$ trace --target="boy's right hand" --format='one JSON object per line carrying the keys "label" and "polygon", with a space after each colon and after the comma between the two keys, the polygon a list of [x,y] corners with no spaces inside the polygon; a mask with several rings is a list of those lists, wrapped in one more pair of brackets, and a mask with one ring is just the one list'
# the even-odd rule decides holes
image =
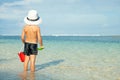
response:
{"label": "boy's right hand", "polygon": [[41,47],[37,49],[40,50],[44,49],[44,46],[39,46]]}
{"label": "boy's right hand", "polygon": [[44,49],[44,46],[40,46],[40,48]]}

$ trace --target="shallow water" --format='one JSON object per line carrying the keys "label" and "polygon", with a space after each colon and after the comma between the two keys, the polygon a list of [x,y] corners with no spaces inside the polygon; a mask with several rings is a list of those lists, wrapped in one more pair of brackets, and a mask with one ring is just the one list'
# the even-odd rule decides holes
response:
{"label": "shallow water", "polygon": [[83,37],[71,36],[67,37],[67,36],[62,37],[58,36],[59,37],[49,36],[44,36],[43,39],[44,44],[45,48],[44,50],[40,51],[37,57],[36,64],[36,72],[33,74],[30,73],[30,70],[29,72],[23,76],[20,76],[24,74],[22,73],[23,67],[23,63],[20,62],[17,54],[22,46],[22,44],[19,36],[0,36],[0,80],[21,80],[24,78],[26,78],[28,80],[31,78],[34,80],[120,80],[120,54],[120,37]]}

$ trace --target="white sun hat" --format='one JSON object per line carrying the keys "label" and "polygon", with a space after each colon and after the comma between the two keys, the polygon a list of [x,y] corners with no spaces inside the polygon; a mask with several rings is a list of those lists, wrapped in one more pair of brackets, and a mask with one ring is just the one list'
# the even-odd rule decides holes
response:
{"label": "white sun hat", "polygon": [[29,14],[24,18],[24,22],[29,25],[38,25],[42,23],[42,19],[38,16],[38,14],[36,10],[31,10],[27,13]]}

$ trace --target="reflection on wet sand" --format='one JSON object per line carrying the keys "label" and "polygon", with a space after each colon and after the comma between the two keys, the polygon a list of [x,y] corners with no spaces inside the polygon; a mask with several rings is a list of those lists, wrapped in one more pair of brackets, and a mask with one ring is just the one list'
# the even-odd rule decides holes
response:
{"label": "reflection on wet sand", "polygon": [[24,72],[20,74],[20,76],[21,80],[35,80],[35,73],[33,72]]}

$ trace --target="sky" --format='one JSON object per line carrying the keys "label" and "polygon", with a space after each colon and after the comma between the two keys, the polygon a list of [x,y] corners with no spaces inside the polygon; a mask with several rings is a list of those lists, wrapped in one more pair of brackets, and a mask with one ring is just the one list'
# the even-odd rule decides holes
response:
{"label": "sky", "polygon": [[25,24],[23,19],[27,16],[28,11],[33,9],[38,11],[39,16],[41,17],[43,21],[42,24],[39,25],[41,29],[41,34],[43,35],[62,34],[67,34],[74,35],[72,34],[87,35],[120,35],[120,0],[0,0],[0,35],[21,35],[21,32]]}

